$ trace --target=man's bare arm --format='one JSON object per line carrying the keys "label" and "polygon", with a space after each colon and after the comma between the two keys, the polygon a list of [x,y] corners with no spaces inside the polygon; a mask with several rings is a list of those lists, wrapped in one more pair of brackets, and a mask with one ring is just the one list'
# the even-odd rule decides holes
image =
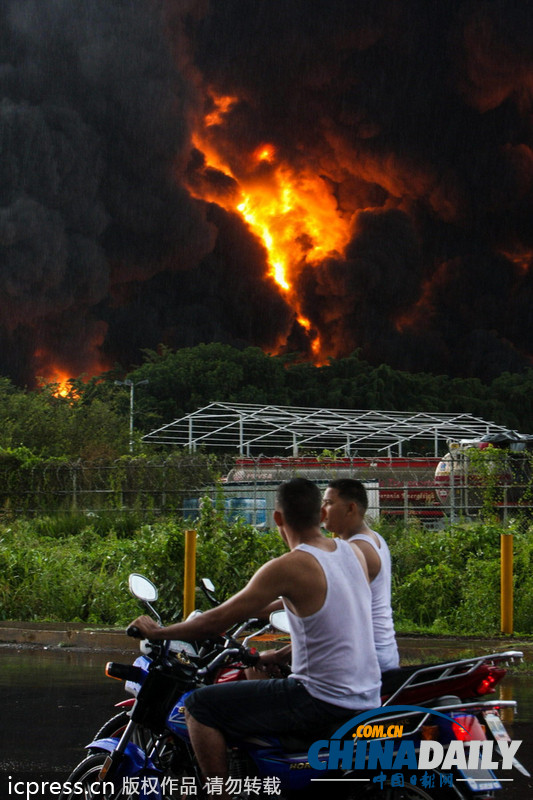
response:
{"label": "man's bare arm", "polygon": [[223,632],[236,623],[254,617],[258,617],[272,604],[276,604],[290,582],[289,574],[290,570],[286,560],[290,553],[264,564],[242,590],[220,605],[186,621],[165,627],[159,627],[155,621],[146,615],[141,616],[130,624],[138,628],[144,637],[156,640],[165,639],[177,639],[187,641],[199,640]]}
{"label": "man's bare arm", "polygon": [[284,606],[281,598],[278,598],[260,611],[256,616],[261,619],[265,619],[269,617],[274,611],[283,610]]}

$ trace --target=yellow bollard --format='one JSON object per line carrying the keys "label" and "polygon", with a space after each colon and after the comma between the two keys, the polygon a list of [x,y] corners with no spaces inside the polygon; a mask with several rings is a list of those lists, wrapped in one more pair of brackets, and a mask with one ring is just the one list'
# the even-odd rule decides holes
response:
{"label": "yellow bollard", "polygon": [[[499,685],[499,700],[511,700],[515,699],[513,695],[513,687],[508,684]],[[505,724],[512,724],[514,720],[514,715],[515,711],[512,707],[508,708],[503,707],[499,711],[500,717]]]}
{"label": "yellow bollard", "polygon": [[196,562],[196,530],[186,530],[185,536],[184,573],[184,587],[183,616],[184,620],[194,609],[195,605]]}
{"label": "yellow bollard", "polygon": [[501,534],[501,629],[504,634],[513,634],[513,534]]}

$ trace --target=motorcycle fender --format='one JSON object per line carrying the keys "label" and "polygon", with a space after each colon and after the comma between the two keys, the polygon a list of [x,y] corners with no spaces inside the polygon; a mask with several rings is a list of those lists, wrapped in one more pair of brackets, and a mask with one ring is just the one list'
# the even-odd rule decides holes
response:
{"label": "motorcycle fender", "polygon": [[[131,777],[143,775],[158,775],[160,771],[155,766],[151,759],[147,757],[143,750],[133,742],[129,742],[125,750],[120,768],[118,777]],[[87,745],[85,749],[99,749],[112,753],[116,749],[119,739],[115,738],[107,738],[94,741]]]}
{"label": "motorcycle fender", "polygon": [[131,709],[137,700],[134,698],[128,698],[128,699],[115,703],[114,706],[116,708]]}

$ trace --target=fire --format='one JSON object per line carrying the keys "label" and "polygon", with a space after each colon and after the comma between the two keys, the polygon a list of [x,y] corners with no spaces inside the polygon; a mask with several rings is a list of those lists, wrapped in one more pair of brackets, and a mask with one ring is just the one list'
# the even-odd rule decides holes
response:
{"label": "fire", "polygon": [[55,367],[51,367],[42,378],[45,385],[50,385],[54,387],[52,392],[53,396],[72,399],[77,399],[77,394],[71,385],[72,376],[61,368]]}
{"label": "fire", "polygon": [[287,166],[282,164],[276,166],[269,181],[242,187],[243,199],[236,208],[263,242],[268,252],[272,275],[281,288],[290,293],[293,282],[303,262],[315,262],[342,251],[350,238],[345,221],[339,217],[334,201],[321,180],[309,172],[297,174]]}
{"label": "fire", "polygon": [[257,148],[254,155],[255,160],[259,162],[267,162],[272,163],[276,156],[276,148],[272,145],[267,144],[258,148]]}
{"label": "fire", "polygon": [[318,360],[321,352],[320,339],[301,310],[300,301],[294,286],[304,265],[318,263],[327,257],[341,255],[350,238],[350,223],[339,212],[336,201],[330,189],[322,179],[308,168],[303,167],[298,170],[283,161],[273,143],[263,143],[247,155],[242,153],[232,159],[232,163],[221,155],[217,146],[217,134],[224,124],[225,116],[238,100],[227,96],[218,97],[212,94],[214,110],[207,115],[193,137],[194,146],[203,153],[208,167],[218,170],[234,180],[239,192],[224,196],[210,194],[204,187],[200,190],[191,186],[191,192],[201,199],[208,200],[240,214],[265,246],[270,267],[269,273],[294,309],[297,321],[308,333],[313,352]]}
{"label": "fire", "polygon": [[43,348],[35,351],[35,357],[38,365],[36,371],[39,376],[38,380],[42,386],[46,386],[51,387],[52,395],[73,401],[79,399],[79,395],[73,387],[72,383],[73,375],[63,367],[53,363],[47,350]]}
{"label": "fire", "polygon": [[222,124],[225,114],[238,102],[238,98],[234,96],[217,96],[210,94],[214,106],[213,110],[205,116],[204,123],[207,127]]}
{"label": "fire", "polygon": [[533,253],[524,248],[516,248],[512,251],[502,251],[502,255],[503,255],[517,266],[522,273],[527,274],[530,269],[533,262]]}

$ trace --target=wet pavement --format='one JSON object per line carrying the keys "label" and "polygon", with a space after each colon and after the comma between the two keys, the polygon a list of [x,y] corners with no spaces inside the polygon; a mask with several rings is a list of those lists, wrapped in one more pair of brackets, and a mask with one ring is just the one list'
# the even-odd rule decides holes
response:
{"label": "wet pavement", "polygon": [[[104,670],[106,661],[113,660],[131,663],[134,652],[130,649],[124,652],[82,648],[50,645],[46,648],[34,644],[12,645],[0,644],[0,687],[2,702],[2,723],[0,727],[0,798],[14,797],[14,781],[64,781],[73,768],[84,756],[84,747],[93,737],[97,730],[115,711],[112,705],[126,697],[122,684],[105,677]],[[518,711],[514,719],[508,715],[504,722],[512,737],[523,741],[517,757],[533,772],[533,681],[531,676],[519,672],[505,678],[499,695],[501,699],[517,699]],[[510,647],[508,642],[443,642],[416,639],[400,639],[402,661],[410,663],[429,661],[437,657],[447,660],[476,653],[497,652],[508,649],[525,649],[533,670],[533,648],[515,643]],[[500,800],[527,800],[533,797],[533,782],[513,772],[514,781],[497,794]],[[38,800],[44,800],[46,794],[32,795]],[[123,640],[116,637],[113,641],[120,645]]]}
{"label": "wet pavement", "polygon": [[[72,652],[64,649],[46,650],[38,648],[0,646],[0,685],[2,701],[2,723],[0,727],[0,776],[13,775],[38,775],[53,772],[65,777],[83,756],[83,747],[106,719],[113,715],[113,704],[125,698],[123,684],[109,679],[104,674],[105,662],[111,658],[108,654],[84,651]],[[113,659],[131,663],[131,655],[112,653]]]}

